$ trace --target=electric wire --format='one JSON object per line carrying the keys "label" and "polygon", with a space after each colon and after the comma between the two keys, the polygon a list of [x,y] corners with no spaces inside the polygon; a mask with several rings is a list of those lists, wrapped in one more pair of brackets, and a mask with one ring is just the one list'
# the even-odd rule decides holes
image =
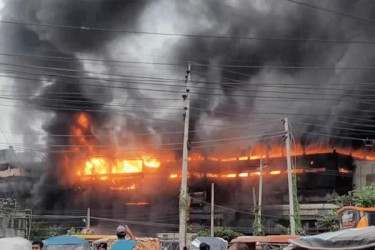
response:
{"label": "electric wire", "polygon": [[271,37],[260,37],[238,36],[226,36],[198,34],[169,33],[165,32],[157,32],[139,31],[133,30],[115,29],[95,27],[75,26],[71,25],[67,25],[44,23],[22,22],[2,19],[0,23],[11,25],[35,26],[38,27],[46,27],[62,29],[70,29],[79,31],[90,32],[105,32],[124,33],[138,35],[152,35],[174,37],[197,38],[201,39],[204,38],[212,39],[231,40],[235,39],[238,40],[254,40],[267,41],[278,42],[282,41],[289,42],[303,42],[326,43],[349,44],[375,44],[375,41],[355,40],[349,40],[327,39],[317,39],[293,38]]}

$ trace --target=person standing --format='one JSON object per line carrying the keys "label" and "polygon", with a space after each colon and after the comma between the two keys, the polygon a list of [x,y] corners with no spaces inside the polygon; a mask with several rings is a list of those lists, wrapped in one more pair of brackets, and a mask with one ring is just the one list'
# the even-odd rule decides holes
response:
{"label": "person standing", "polygon": [[43,250],[43,247],[44,245],[42,241],[36,240],[38,241],[33,241],[32,244],[32,250]]}
{"label": "person standing", "polygon": [[[134,235],[128,226],[124,226],[121,225],[117,227],[116,233],[118,240],[111,246],[110,250],[131,250],[135,248],[136,246],[136,239]],[[130,238],[130,240],[125,239],[125,237],[127,234]]]}

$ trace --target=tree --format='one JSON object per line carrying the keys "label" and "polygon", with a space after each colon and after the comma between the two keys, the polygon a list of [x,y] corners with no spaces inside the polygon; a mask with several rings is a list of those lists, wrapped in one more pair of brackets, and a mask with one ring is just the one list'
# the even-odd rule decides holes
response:
{"label": "tree", "polygon": [[253,235],[255,236],[259,236],[264,235],[264,229],[262,224],[262,220],[260,215],[260,211],[259,208],[257,208],[254,210],[254,214],[253,231]]}
{"label": "tree", "polygon": [[320,228],[325,230],[326,231],[337,231],[339,228],[339,217],[337,213],[337,211],[331,211],[330,213],[322,216],[317,222],[317,226]]}
{"label": "tree", "polygon": [[[232,230],[233,229],[222,227],[215,227],[214,230],[214,237],[219,237],[224,239],[229,242],[233,239],[234,239],[240,236],[243,236],[243,234]],[[198,236],[208,237],[211,235],[211,231],[208,229],[204,230],[202,230],[198,232]]]}
{"label": "tree", "polygon": [[42,221],[33,221],[31,226],[30,239],[33,240],[39,240],[49,238],[55,236],[60,235],[62,230],[61,229],[59,226],[55,225],[48,225],[46,222]]}
{"label": "tree", "polygon": [[360,190],[353,192],[353,195],[351,196],[354,202],[355,206],[362,207],[374,207],[375,205],[375,185],[371,185],[365,187]]}

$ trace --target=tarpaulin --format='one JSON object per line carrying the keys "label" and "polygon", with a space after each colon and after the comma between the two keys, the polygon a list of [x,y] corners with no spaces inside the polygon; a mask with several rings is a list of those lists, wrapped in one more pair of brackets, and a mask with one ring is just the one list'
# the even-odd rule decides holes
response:
{"label": "tarpaulin", "polygon": [[366,249],[371,247],[375,247],[375,227],[368,227],[364,228],[359,228],[349,229],[333,232],[310,236],[301,237],[300,239],[290,240],[289,242],[295,246],[293,249],[300,247],[308,249],[325,250],[331,250],[342,249],[349,250],[362,249]]}

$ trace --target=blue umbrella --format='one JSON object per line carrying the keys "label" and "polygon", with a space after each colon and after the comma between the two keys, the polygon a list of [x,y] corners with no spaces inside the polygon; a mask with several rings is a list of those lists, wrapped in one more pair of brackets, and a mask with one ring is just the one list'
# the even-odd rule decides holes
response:
{"label": "blue umbrella", "polygon": [[45,246],[58,245],[84,245],[88,246],[89,244],[87,241],[74,236],[67,235],[63,235],[61,236],[51,237],[51,238],[44,240],[44,242]]}

